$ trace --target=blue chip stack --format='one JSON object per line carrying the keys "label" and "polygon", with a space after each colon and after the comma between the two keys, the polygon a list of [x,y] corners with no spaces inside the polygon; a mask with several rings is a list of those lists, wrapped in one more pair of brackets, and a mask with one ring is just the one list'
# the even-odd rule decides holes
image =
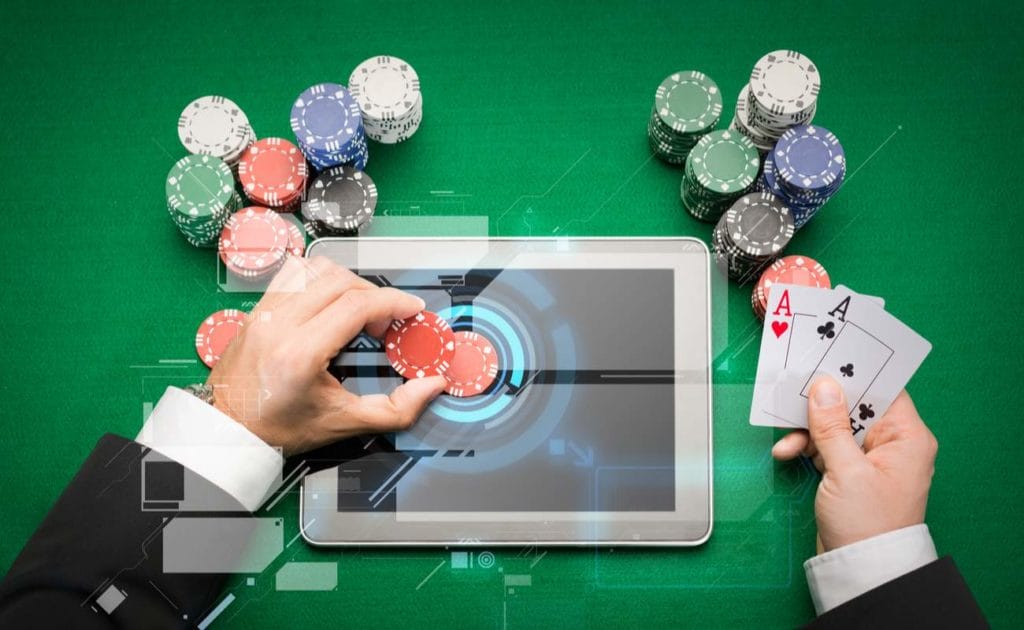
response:
{"label": "blue chip stack", "polygon": [[369,156],[360,108],[356,101],[345,87],[335,83],[322,83],[310,87],[301,93],[292,107],[290,123],[299,148],[312,165],[319,171],[342,165],[348,165],[360,170],[365,169]]}
{"label": "blue chip stack", "polygon": [[786,131],[766,157],[761,182],[761,189],[777,196],[790,208],[797,229],[805,225],[838,190],[844,181],[846,170],[845,153],[836,136],[822,126],[798,125]]}

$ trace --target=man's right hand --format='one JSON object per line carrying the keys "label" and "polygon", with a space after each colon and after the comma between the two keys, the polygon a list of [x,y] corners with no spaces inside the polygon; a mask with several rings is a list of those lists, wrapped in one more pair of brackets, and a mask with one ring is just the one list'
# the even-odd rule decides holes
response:
{"label": "man's right hand", "polygon": [[209,375],[208,383],[215,388],[215,406],[267,443],[281,448],[285,457],[300,453],[355,435],[408,429],[432,400],[443,391],[446,381],[442,376],[412,379],[387,394],[357,395],[348,391],[328,370],[331,361],[360,331],[381,338],[392,320],[408,318],[424,308],[422,299],[393,288],[380,288],[322,257],[307,259],[290,257],[247,319],[246,324]]}
{"label": "man's right hand", "polygon": [[821,551],[827,551],[881,534],[924,522],[927,501],[938,445],[936,439],[921,419],[907,393],[901,392],[884,416],[868,430],[862,451],[852,436],[843,391],[837,382],[824,376],[813,384],[808,401],[809,431],[795,431],[780,439],[771,450],[777,460],[789,460],[803,454],[811,458],[823,475],[817,491],[815,508]]}

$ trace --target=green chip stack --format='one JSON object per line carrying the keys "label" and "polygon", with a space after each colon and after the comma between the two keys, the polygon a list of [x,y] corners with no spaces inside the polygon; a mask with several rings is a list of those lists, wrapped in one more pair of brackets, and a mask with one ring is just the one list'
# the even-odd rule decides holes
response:
{"label": "green chip stack", "polygon": [[243,206],[243,200],[235,190],[232,172],[224,160],[208,155],[189,155],[176,162],[168,174],[165,188],[168,210],[175,224],[192,246],[209,248],[216,247],[221,232],[229,216]]}
{"label": "green chip stack", "polygon": [[712,131],[701,138],[686,158],[680,193],[683,204],[691,215],[702,221],[716,222],[736,200],[753,189],[756,183],[760,167],[759,151],[750,139],[734,130]]}
{"label": "green chip stack", "polygon": [[681,71],[668,76],[658,87],[655,94],[655,101],[648,127],[649,146],[657,157],[671,164],[683,164],[700,137],[714,129],[719,121],[722,109],[722,100],[718,86],[711,78],[698,71]]}

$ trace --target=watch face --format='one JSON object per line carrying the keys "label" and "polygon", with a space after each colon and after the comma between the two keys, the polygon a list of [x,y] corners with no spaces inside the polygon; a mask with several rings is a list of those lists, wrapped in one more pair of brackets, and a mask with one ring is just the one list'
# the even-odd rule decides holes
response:
{"label": "watch face", "polygon": [[213,390],[210,386],[203,384],[192,384],[185,387],[185,391],[195,396],[208,404],[213,404]]}

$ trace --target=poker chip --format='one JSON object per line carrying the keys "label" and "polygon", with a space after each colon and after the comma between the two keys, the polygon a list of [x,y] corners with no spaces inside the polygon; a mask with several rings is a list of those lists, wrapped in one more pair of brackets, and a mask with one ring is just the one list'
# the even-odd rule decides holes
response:
{"label": "poker chip", "polygon": [[363,61],[354,69],[349,78],[348,88],[360,108],[366,136],[380,143],[392,144],[404,141],[413,135],[421,124],[423,113],[420,80],[415,70],[408,62],[394,56],[377,56]]}
{"label": "poker chip", "polygon": [[197,98],[185,107],[178,120],[178,135],[183,146],[192,154],[208,155],[222,159],[228,166],[233,168],[246,148],[255,141],[255,134],[244,111],[233,101],[223,96],[210,95]]}
{"label": "poker chip", "polygon": [[682,164],[701,136],[713,130],[719,121],[722,108],[721,94],[717,85],[711,78],[698,71],[684,71],[674,73],[663,80],[655,92],[655,101],[647,128],[649,144],[654,154],[660,159],[671,164]]}
{"label": "poker chip", "polygon": [[454,353],[449,367],[444,376],[448,382],[445,391],[452,396],[467,397],[482,393],[492,385],[498,374],[498,358],[493,345],[489,340],[476,332],[466,331],[454,332]]}
{"label": "poker chip", "polygon": [[844,181],[846,172],[845,153],[837,138],[828,130],[818,126],[800,125],[787,130],[766,158],[760,184],[761,188],[776,195],[791,209],[796,227],[801,228],[824,206],[839,189]]}
{"label": "poker chip", "polygon": [[177,161],[169,171],[165,184],[168,211],[172,220],[189,243],[198,247],[210,247],[215,246],[221,230],[231,214],[241,207],[243,199],[234,191],[234,180],[230,169],[221,159],[209,155],[197,154],[187,156]]}
{"label": "poker chip", "polygon": [[712,131],[701,138],[686,159],[680,191],[682,201],[688,212],[697,219],[714,222],[741,196],[751,190],[756,183],[761,161],[757,149],[749,139],[734,130]]}
{"label": "poker chip", "polygon": [[729,277],[742,283],[749,281],[767,265],[772,262],[789,243],[795,231],[795,225],[789,209],[778,197],[768,192],[754,192],[741,196],[720,219],[712,233],[712,246],[717,263],[727,271]]}
{"label": "poker chip", "polygon": [[809,257],[797,255],[791,255],[780,258],[772,263],[761,275],[752,292],[751,300],[753,311],[759,319],[763,319],[766,313],[769,291],[774,284],[785,284],[830,289],[832,285],[829,275],[822,265]]}
{"label": "poker chip", "polygon": [[783,184],[795,187],[800,191],[821,192],[833,188],[845,171],[845,152],[835,135],[823,127],[815,126],[801,125],[790,129],[781,137],[772,154],[775,165]]}
{"label": "poker chip", "polygon": [[758,109],[753,110],[755,115],[760,111],[768,113],[790,123],[797,123],[815,105],[820,88],[820,77],[817,69],[811,60],[797,51],[789,50],[777,50],[764,55],[755,65],[750,76],[751,97]]}
{"label": "poker chip", "polygon": [[195,344],[197,354],[207,367],[212,368],[217,364],[233,339],[238,335],[245,323],[246,313],[233,309],[219,310],[205,318],[197,330]]}
{"label": "poker chip", "polygon": [[386,332],[384,345],[386,355],[394,370],[406,378],[418,378],[444,374],[450,366],[455,350],[455,336],[447,322],[435,313],[427,311],[423,311],[407,319],[393,322]]}
{"label": "poker chip", "polygon": [[222,230],[219,242],[219,256],[228,271],[240,278],[251,280],[262,280],[276,273],[296,244],[293,240],[294,232],[290,230],[289,223],[277,213],[264,207],[251,206],[242,209],[230,217]]}
{"label": "poker chip", "polygon": [[361,170],[366,166],[369,155],[360,107],[348,89],[336,83],[321,83],[309,87],[300,94],[293,104],[290,117],[290,124],[301,152],[317,170],[347,164]]}
{"label": "poker chip", "polygon": [[305,158],[295,145],[283,138],[266,138],[255,142],[241,155],[238,167],[238,177],[245,193],[250,199],[258,204],[272,208],[290,208],[300,200],[306,183],[307,169]]}
{"label": "poker chip", "polygon": [[797,51],[787,50],[778,50],[765,55],[754,65],[747,85],[741,92],[741,100],[746,93],[746,102],[742,112],[737,106],[736,129],[747,134],[756,145],[763,150],[770,148],[792,126],[810,123],[816,112],[818,95],[820,90],[820,76],[817,68],[811,60]]}
{"label": "poker chip", "polygon": [[368,174],[350,166],[332,167],[319,174],[310,185],[307,195],[307,199],[301,206],[301,213],[307,227],[313,237],[355,235],[372,221],[377,203],[378,195],[376,185]]}

